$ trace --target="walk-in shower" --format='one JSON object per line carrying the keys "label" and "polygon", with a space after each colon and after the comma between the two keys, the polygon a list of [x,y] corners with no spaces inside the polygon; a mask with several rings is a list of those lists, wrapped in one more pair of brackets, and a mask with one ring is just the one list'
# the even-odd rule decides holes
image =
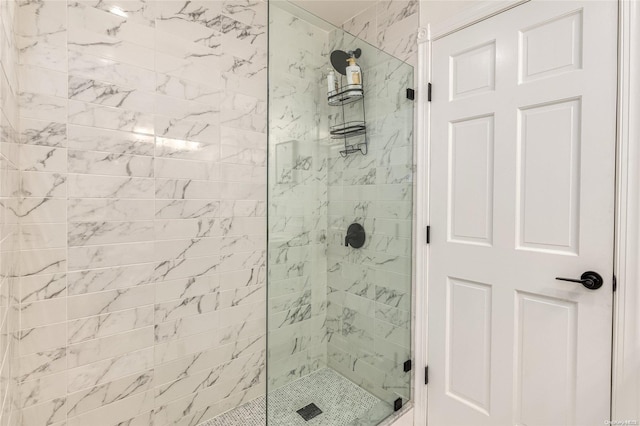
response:
{"label": "walk-in shower", "polygon": [[[267,419],[268,425],[375,425],[405,405],[411,398],[411,276],[413,165],[413,103],[406,90],[413,87],[413,67],[286,2],[269,1],[268,260]],[[338,56],[351,57],[358,48],[357,64],[363,69],[361,92],[347,86],[342,73],[337,73],[339,90],[328,92],[326,76]]]}

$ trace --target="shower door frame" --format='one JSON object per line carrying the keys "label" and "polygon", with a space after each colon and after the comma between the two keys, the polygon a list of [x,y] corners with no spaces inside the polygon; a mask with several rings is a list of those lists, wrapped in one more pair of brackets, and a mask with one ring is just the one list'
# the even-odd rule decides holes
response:
{"label": "shower door frame", "polygon": [[[637,261],[640,257],[640,190],[640,128],[640,72],[640,1],[618,0],[618,98],[616,171],[615,256],[614,273],[617,279],[617,289],[614,293],[612,363],[611,420],[640,420],[640,353],[636,348],[640,346],[640,267]],[[414,247],[415,259],[414,325],[415,371],[413,395],[414,404],[414,425],[427,425],[428,388],[426,384],[427,348],[428,339],[427,308],[428,268],[429,247],[426,241],[426,228],[429,223],[429,173],[428,160],[430,152],[430,104],[426,96],[431,78],[431,43],[437,39],[532,0],[486,0],[442,23],[434,25],[422,21],[418,34],[417,116],[415,145],[416,171]]]}

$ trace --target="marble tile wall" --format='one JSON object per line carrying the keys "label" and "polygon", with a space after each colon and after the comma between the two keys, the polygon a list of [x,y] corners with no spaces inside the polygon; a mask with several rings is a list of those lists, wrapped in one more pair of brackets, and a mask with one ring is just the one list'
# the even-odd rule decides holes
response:
{"label": "marble tile wall", "polygon": [[326,366],[326,329],[325,325],[327,294],[326,235],[327,229],[327,195],[328,116],[326,102],[326,83],[324,79],[328,65],[328,35],[326,31],[280,8],[280,2],[272,2],[270,6],[270,51],[269,194],[269,347],[268,378],[270,391]]}
{"label": "marble tile wall", "polygon": [[[411,357],[412,230],[413,208],[413,102],[406,98],[406,89],[413,86],[413,68],[384,52],[361,42],[350,35],[338,30],[330,34],[330,45],[345,50],[360,47],[363,55],[357,60],[363,70],[364,81],[368,151],[367,155],[352,154],[344,159],[338,152],[344,147],[339,144],[331,146],[328,165],[328,306],[327,311],[328,365],[389,404],[400,397],[405,403],[410,397],[411,374],[403,372],[403,363]],[[346,229],[353,222],[362,224],[366,233],[366,243],[359,249],[343,246]],[[363,102],[356,102],[344,110],[348,121],[362,114]],[[343,113],[339,110],[331,114],[331,120],[342,121]]]}
{"label": "marble tile wall", "polygon": [[167,0],[19,0],[18,46],[20,53],[20,161],[22,192],[18,214],[20,219],[19,348],[16,358],[21,393],[21,425],[195,425],[265,393],[266,105],[267,4],[260,0],[189,1]]}
{"label": "marble tile wall", "polygon": [[375,4],[344,23],[342,27],[346,31],[362,39],[384,51],[408,63],[417,68],[417,34],[419,26],[419,0],[377,0]]}
{"label": "marble tile wall", "polygon": [[17,212],[20,194],[19,163],[19,120],[18,97],[19,90],[18,71],[18,51],[16,43],[15,31],[17,24],[17,3],[13,0],[0,0],[0,425],[5,426],[16,424],[18,416],[16,392],[17,388],[15,378],[17,368],[15,358],[17,347],[15,336],[19,318],[17,291],[18,274],[21,266],[19,262],[19,236]]}

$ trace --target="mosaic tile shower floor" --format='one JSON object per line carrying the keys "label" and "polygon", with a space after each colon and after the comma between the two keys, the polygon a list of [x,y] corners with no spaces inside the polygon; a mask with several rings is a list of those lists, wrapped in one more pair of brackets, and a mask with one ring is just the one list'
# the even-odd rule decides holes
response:
{"label": "mosaic tile shower floor", "polygon": [[[331,369],[325,368],[313,373],[272,392],[269,405],[269,426],[362,426],[376,425],[393,412],[392,407],[378,398],[369,393]],[[263,396],[206,422],[199,426],[262,426],[266,425],[265,416],[266,402]],[[318,416],[306,421],[295,411],[311,403],[315,403],[322,411]]]}

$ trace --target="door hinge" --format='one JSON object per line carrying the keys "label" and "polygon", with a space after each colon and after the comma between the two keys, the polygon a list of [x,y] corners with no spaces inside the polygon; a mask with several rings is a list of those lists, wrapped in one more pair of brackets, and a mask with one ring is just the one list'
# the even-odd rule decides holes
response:
{"label": "door hinge", "polygon": [[430,103],[432,99],[432,85],[429,81],[427,88],[427,99]]}
{"label": "door hinge", "polygon": [[426,244],[430,244],[430,226],[427,226],[426,229]]}
{"label": "door hinge", "polygon": [[402,398],[397,398],[394,402],[394,411],[397,411],[401,409],[402,407]]}
{"label": "door hinge", "polygon": [[403,367],[403,371],[406,372],[410,371],[412,368],[412,361],[410,360],[408,360],[404,362]]}
{"label": "door hinge", "polygon": [[407,99],[411,100],[415,100],[415,90],[410,88],[407,88],[406,91],[406,95]]}
{"label": "door hinge", "polygon": [[425,366],[424,372],[425,376],[425,377],[424,381],[426,386],[428,383],[428,366]]}
{"label": "door hinge", "polygon": [[612,282],[613,284],[613,291],[614,293],[617,289],[617,278],[614,273]]}

